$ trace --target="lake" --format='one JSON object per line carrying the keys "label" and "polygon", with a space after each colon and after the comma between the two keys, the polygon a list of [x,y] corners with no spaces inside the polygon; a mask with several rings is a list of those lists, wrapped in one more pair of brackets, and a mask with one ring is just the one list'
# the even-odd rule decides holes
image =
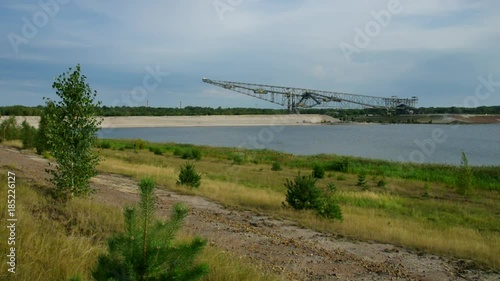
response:
{"label": "lake", "polygon": [[296,126],[256,126],[234,127],[212,127],[126,128],[102,129],[99,133],[99,138],[124,139],[142,139],[154,142],[168,142],[230,147],[241,147],[253,149],[268,149],[286,152],[299,155],[332,154],[408,162],[425,163],[442,163],[460,165],[461,151],[465,151],[471,165],[491,165],[500,166],[500,124],[476,125],[397,124],[385,125],[374,124],[372,125],[318,125]]}

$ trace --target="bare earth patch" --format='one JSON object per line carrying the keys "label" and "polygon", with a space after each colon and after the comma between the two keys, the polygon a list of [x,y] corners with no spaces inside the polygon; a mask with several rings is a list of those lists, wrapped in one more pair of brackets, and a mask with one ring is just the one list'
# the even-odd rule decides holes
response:
{"label": "bare earth patch", "polygon": [[[500,280],[500,274],[481,270],[474,267],[471,262],[415,252],[392,245],[359,241],[317,232],[297,226],[293,221],[278,220],[247,211],[233,210],[198,196],[182,195],[160,188],[157,192],[158,200],[158,211],[161,216],[167,217],[173,204],[183,202],[190,206],[191,211],[184,228],[188,233],[206,238],[210,244],[239,256],[246,257],[264,270],[285,274],[287,280]],[[134,180],[120,175],[103,174],[93,179],[92,185],[97,191],[93,199],[110,205],[123,206],[131,204],[138,199],[137,184]],[[0,167],[15,167],[19,178],[36,182],[44,181],[47,176],[44,171],[47,161],[31,153],[0,146]]]}

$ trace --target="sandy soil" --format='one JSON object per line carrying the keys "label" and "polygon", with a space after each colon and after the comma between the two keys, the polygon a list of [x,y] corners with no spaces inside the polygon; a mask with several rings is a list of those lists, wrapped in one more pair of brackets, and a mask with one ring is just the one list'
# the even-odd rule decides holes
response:
{"label": "sandy soil", "polygon": [[[279,125],[296,125],[319,124],[326,122],[339,122],[339,120],[326,115],[242,115],[220,116],[213,115],[211,116],[163,116],[159,117],[143,116],[111,117],[104,117],[101,128],[122,128],[145,127],[182,127],[205,126],[256,126]],[[39,117],[35,116],[19,116],[16,117],[19,124],[25,119],[31,126],[38,127]],[[7,117],[3,116],[0,121]]]}
{"label": "sandy soil", "polygon": [[[263,270],[284,274],[287,280],[500,280],[500,274],[483,271],[474,267],[472,262],[416,252],[392,245],[354,240],[301,228],[291,221],[273,219],[253,212],[229,209],[202,197],[182,195],[167,190],[166,186],[157,190],[159,215],[167,217],[173,203],[184,202],[190,206],[191,212],[184,227],[189,233],[207,238],[210,244],[252,261]],[[138,200],[136,182],[126,177],[110,174],[102,174],[93,179],[92,185],[97,191],[93,199],[111,205],[122,206]],[[16,168],[18,178],[32,182],[44,182],[46,177],[44,170],[47,161],[32,153],[0,146],[0,167]]]}

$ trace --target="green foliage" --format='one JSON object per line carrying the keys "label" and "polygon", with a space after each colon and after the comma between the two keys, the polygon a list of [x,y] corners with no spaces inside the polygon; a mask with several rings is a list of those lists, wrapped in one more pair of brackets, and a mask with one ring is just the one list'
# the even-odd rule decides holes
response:
{"label": "green foliage", "polygon": [[68,281],[82,281],[82,279],[81,275],[76,275],[78,276],[74,276],[68,279]]}
{"label": "green foliage", "polygon": [[179,156],[183,159],[192,160],[197,160],[197,161],[201,160],[201,150],[197,148],[187,147],[175,147],[173,151],[173,153],[175,156]]}
{"label": "green foliage", "polygon": [[335,183],[334,182],[330,182],[326,185],[328,186],[326,187],[328,192],[333,193],[337,191],[337,187]]}
{"label": "green foliage", "polygon": [[24,149],[29,149],[35,147],[36,137],[37,133],[37,129],[30,125],[24,120],[21,125],[21,134],[22,144]]}
{"label": "green foliage", "polygon": [[163,149],[157,146],[149,146],[149,151],[154,153],[156,155],[162,155],[164,151],[163,150]]}
{"label": "green foliage", "polygon": [[15,118],[15,117],[11,116],[0,123],[0,139],[5,140],[12,140],[19,139],[20,135],[21,135],[21,131],[19,127]]}
{"label": "green foliage", "polygon": [[141,281],[166,280],[201,280],[208,272],[208,266],[204,264],[196,264],[196,258],[206,245],[206,241],[200,238],[194,238],[190,243],[180,244],[173,241],[177,233],[181,228],[188,213],[188,208],[181,204],[175,204],[169,221],[159,221],[155,219],[156,202],[154,193],[155,183],[153,179],[145,178],[139,184],[141,200],[138,207],[125,208],[124,213],[126,229],[124,233],[116,234],[108,240],[108,253],[100,256],[97,265],[91,274],[95,280]]}
{"label": "green foliage", "polygon": [[325,172],[325,170],[323,166],[316,164],[313,167],[312,176],[317,179],[321,179],[324,178]]}
{"label": "green foliage", "polygon": [[176,156],[182,156],[183,152],[183,151],[184,150],[179,147],[175,147],[174,152],[173,150],[173,155]]}
{"label": "green foliage", "polygon": [[237,165],[241,165],[245,163],[246,158],[244,153],[238,152],[240,153],[235,153],[231,155],[231,160],[233,160],[233,164]]}
{"label": "green foliage", "polygon": [[461,156],[461,165],[458,172],[457,179],[457,184],[458,191],[461,195],[468,196],[470,193],[472,189],[472,177],[473,177],[471,168],[468,163],[468,159],[464,151],[462,151]]}
{"label": "green foliage", "polygon": [[[275,162],[285,163],[288,168],[306,169],[311,168],[311,163],[315,163],[323,166],[327,172],[332,172],[332,162],[348,163],[348,173],[356,174],[363,172],[370,176],[374,175],[395,178],[410,179],[422,181],[426,181],[430,183],[441,183],[446,185],[455,186],[457,177],[457,166],[440,164],[426,164],[404,163],[353,157],[340,157],[333,155],[319,155],[303,156],[268,150],[250,150],[240,149],[236,151],[250,156],[252,163],[266,164],[271,165]],[[495,166],[471,166],[473,176],[472,183],[473,188],[485,190],[495,190],[500,191],[500,169]],[[235,152],[235,148],[223,147],[195,146],[204,156],[222,160],[233,160]],[[180,157],[187,145],[170,143],[162,145],[166,150],[171,151],[176,155]],[[120,149],[129,149],[133,148],[130,140],[110,140],[113,148]],[[348,179],[347,173],[343,173],[335,173],[336,179],[340,181]],[[244,158],[243,162],[250,160]]]}
{"label": "green foliage", "polygon": [[86,76],[80,74],[80,64],[73,72],[72,69],[56,78],[52,86],[59,98],[57,102],[47,99],[47,108],[51,108],[46,115],[46,130],[47,142],[57,163],[53,169],[47,169],[48,174],[52,175],[51,181],[55,186],[55,194],[57,198],[64,201],[76,196],[84,196],[91,193],[89,182],[91,178],[97,174],[96,167],[99,161],[99,157],[93,154],[92,149],[100,123],[95,116],[98,104],[94,103],[97,93],[91,90],[90,86],[85,82]]}
{"label": "green foliage", "polygon": [[328,170],[336,171],[345,173],[349,173],[351,164],[349,160],[350,159],[344,158],[343,159],[334,161],[331,162],[327,167]]}
{"label": "green foliage", "polygon": [[138,139],[134,141],[133,145],[133,149],[136,150],[144,149],[146,147],[147,143],[147,142],[141,139]]}
{"label": "green foliage", "polygon": [[273,171],[281,171],[282,169],[281,164],[278,162],[273,162],[271,169]]}
{"label": "green foliage", "polygon": [[386,179],[384,178],[386,177],[383,177],[377,181],[377,187],[381,187],[382,188],[386,187],[387,183]]}
{"label": "green foliage", "polygon": [[97,146],[102,149],[110,149],[111,147],[111,143],[108,141],[100,141]]}
{"label": "green foliage", "polygon": [[316,179],[311,176],[301,176],[300,174],[292,181],[286,179],[285,187],[287,188],[286,203],[293,208],[297,210],[308,209],[315,209],[318,207],[321,195],[321,190],[316,187]]}
{"label": "green foliage", "polygon": [[333,196],[327,196],[320,198],[318,205],[315,209],[318,215],[325,218],[342,221],[343,219],[342,212],[340,207],[336,201]]}
{"label": "green foliage", "polygon": [[177,182],[177,184],[191,186],[189,187],[197,188],[200,186],[201,182],[201,175],[196,172],[194,164],[187,162],[181,168]]}
{"label": "green foliage", "polygon": [[358,180],[356,185],[362,187],[364,190],[367,189],[366,175],[365,173],[361,173],[359,174],[358,175]]}
{"label": "green foliage", "polygon": [[430,196],[430,192],[431,188],[429,184],[427,183],[425,183],[424,188],[424,192],[422,196],[422,197],[427,198],[431,197]]}
{"label": "green foliage", "polygon": [[298,210],[308,209],[315,210],[318,215],[325,218],[332,219],[342,220],[342,213],[340,207],[334,198],[332,193],[335,193],[336,187],[332,182],[327,187],[327,192],[323,192],[315,186],[317,179],[311,175],[307,176],[300,176],[300,174],[292,181],[286,179],[285,187],[287,188],[287,192],[285,202],[282,202],[284,206],[290,206],[295,209]]}
{"label": "green foliage", "polygon": [[50,145],[48,139],[47,132],[48,120],[48,116],[52,116],[54,114],[55,106],[54,102],[48,100],[46,106],[41,113],[41,117],[39,123],[36,138],[35,146],[37,153],[37,154],[42,155],[44,151],[49,151],[50,149]]}
{"label": "green foliage", "polygon": [[182,153],[181,158],[184,159],[200,160],[201,160],[201,152],[199,149],[193,148],[186,148]]}

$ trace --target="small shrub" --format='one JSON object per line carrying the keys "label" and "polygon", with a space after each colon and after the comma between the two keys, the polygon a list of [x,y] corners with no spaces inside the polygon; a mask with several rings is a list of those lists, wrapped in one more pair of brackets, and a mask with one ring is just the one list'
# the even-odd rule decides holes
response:
{"label": "small shrub", "polygon": [[366,175],[364,173],[360,173],[359,175],[358,173],[358,181],[356,185],[362,187],[364,190],[367,189]]}
{"label": "small shrub", "polygon": [[325,173],[325,169],[322,167],[324,166],[318,165],[317,164],[313,166],[312,176],[317,179],[321,179],[324,178]]}
{"label": "small shrub", "polygon": [[335,183],[331,182],[330,181],[327,185],[327,191],[333,193],[337,191],[337,187]]}
{"label": "small shrub", "polygon": [[383,177],[377,181],[377,187],[384,188],[387,184],[387,183],[384,177]]}
{"label": "small shrub", "polygon": [[342,175],[338,175],[337,178],[337,180],[341,181],[345,181],[347,179],[346,176],[341,174]]}
{"label": "small shrub", "polygon": [[99,148],[104,149],[110,149],[111,147],[111,143],[108,141],[101,141],[98,145]]}
{"label": "small shrub", "polygon": [[133,149],[136,150],[144,149],[146,147],[147,143],[146,141],[145,143],[145,141],[141,139],[138,139],[134,141],[133,145]]}
{"label": "small shrub", "polygon": [[176,156],[182,156],[183,154],[183,150],[181,148],[177,147],[176,146],[173,152],[173,155]]}
{"label": "small shrub", "polygon": [[49,151],[46,150],[42,152],[41,155],[42,157],[46,159],[50,159],[51,157],[51,155]]}
{"label": "small shrub", "polygon": [[281,164],[278,162],[274,162],[272,165],[271,170],[274,171],[281,171],[282,169]]}
{"label": "small shrub", "polygon": [[287,188],[286,203],[293,208],[297,210],[306,209],[314,209],[318,207],[319,202],[321,195],[321,190],[316,187],[316,179],[311,176],[300,176],[300,174],[292,181],[286,179],[285,187]]}
{"label": "small shrub", "polygon": [[461,165],[458,171],[457,180],[457,185],[458,191],[461,195],[468,196],[472,188],[472,171],[470,166],[469,165],[468,160],[466,154],[462,150],[461,159]]}
{"label": "small shrub", "polygon": [[232,155],[231,159],[233,160],[233,164],[237,165],[241,165],[244,164],[245,160],[245,155],[242,153],[236,153]]}
{"label": "small shrub", "polygon": [[197,255],[202,251],[207,241],[197,237],[186,243],[174,243],[175,236],[181,228],[188,213],[188,208],[181,204],[175,204],[169,221],[159,221],[155,219],[156,200],[154,195],[155,181],[147,178],[142,180],[139,185],[141,199],[138,207],[129,207],[124,209],[125,225],[125,232],[113,235],[108,241],[108,253],[99,256],[97,264],[92,273],[94,280],[177,280],[201,280],[208,272],[208,265],[197,263]]}
{"label": "small shrub", "polygon": [[350,169],[350,161],[346,158],[343,159],[339,161],[334,161],[330,164],[328,168],[333,171],[343,172],[344,173],[348,173]]}
{"label": "small shrub", "polygon": [[150,146],[149,149],[149,151],[154,153],[156,155],[161,155],[163,154],[163,150],[160,147],[156,146]]}
{"label": "small shrub", "polygon": [[21,129],[21,136],[23,149],[28,149],[33,148],[35,147],[36,139],[37,129],[30,125],[25,120],[22,122]]}
{"label": "small shrub", "polygon": [[329,219],[342,221],[343,219],[342,212],[340,207],[334,199],[333,197],[329,196],[320,199],[318,205],[315,209],[318,215],[325,218]]}
{"label": "small shrub", "polygon": [[198,161],[201,160],[201,151],[199,149],[193,148],[192,151],[192,155],[193,159]]}
{"label": "small shrub", "polygon": [[185,149],[182,153],[181,158],[184,159],[193,159],[193,157],[192,150],[190,149]]}
{"label": "small shrub", "polygon": [[195,165],[188,162],[184,165],[181,168],[177,182],[177,184],[190,186],[190,187],[194,188],[198,188],[200,186],[201,182],[201,175],[197,173],[195,169]]}
{"label": "small shrub", "polygon": [[431,189],[429,184],[427,183],[425,183],[424,188],[424,192],[422,196],[422,197],[427,198],[431,197],[430,196],[430,189]]}
{"label": "small shrub", "polygon": [[5,141],[19,139],[19,138],[21,131],[19,127],[15,118],[15,117],[11,116],[0,123],[0,137]]}

